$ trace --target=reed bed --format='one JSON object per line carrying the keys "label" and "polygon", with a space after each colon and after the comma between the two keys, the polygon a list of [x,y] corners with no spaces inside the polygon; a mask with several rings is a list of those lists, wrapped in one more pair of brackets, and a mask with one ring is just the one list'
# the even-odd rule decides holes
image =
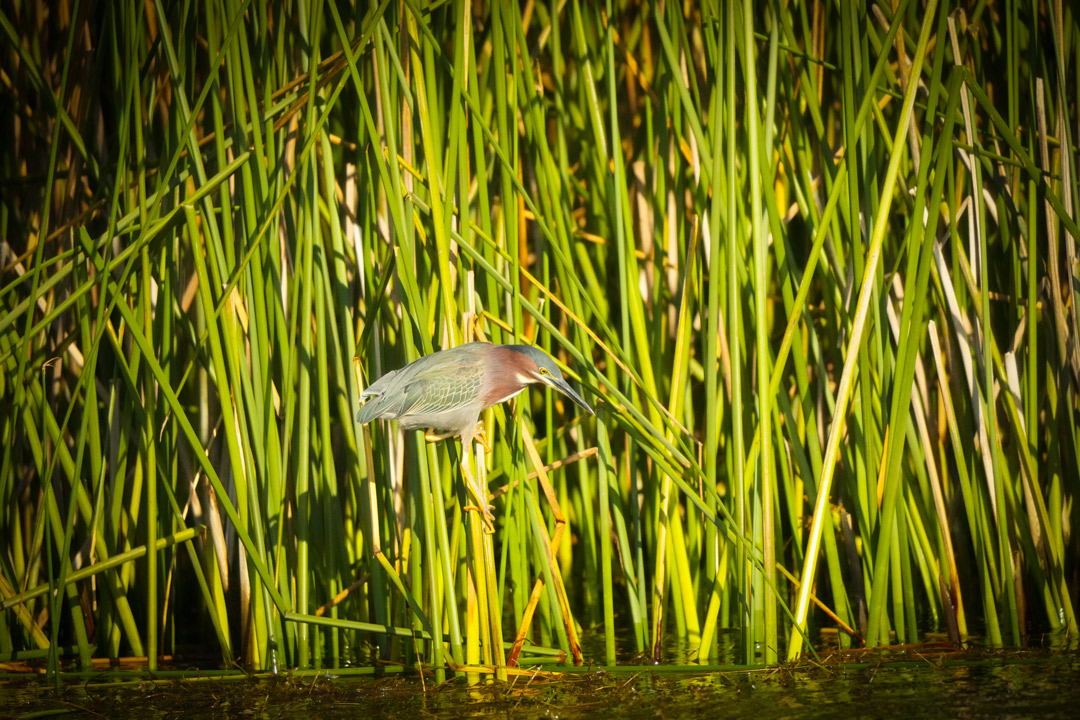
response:
{"label": "reed bed", "polygon": [[[12,2],[1,4],[0,281],[0,658],[88,671],[96,658],[191,659],[269,670],[391,665],[433,669],[435,677],[504,678],[552,662],[685,662],[760,665],[801,657],[832,636],[841,647],[918,643],[935,634],[1015,647],[1037,632],[1077,640],[1080,343],[1076,144],[1080,36],[1073,7],[1060,2],[952,3],[940,0],[602,3],[342,2]],[[485,414],[489,449],[427,443],[386,423],[355,423],[360,391],[387,370],[471,338],[536,344],[557,358],[598,412],[588,418],[559,396],[534,390]],[[467,454],[493,499],[498,531],[488,537],[467,504],[460,468]],[[581,634],[603,636],[603,649],[582,658]],[[721,657],[720,631],[739,629],[737,648]]]}

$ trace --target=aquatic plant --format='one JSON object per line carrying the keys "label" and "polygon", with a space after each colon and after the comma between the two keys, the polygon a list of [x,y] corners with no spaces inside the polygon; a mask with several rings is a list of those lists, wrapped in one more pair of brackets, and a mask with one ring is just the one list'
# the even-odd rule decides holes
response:
{"label": "aquatic plant", "polygon": [[[718,629],[740,628],[742,663],[771,663],[799,656],[831,629],[842,646],[916,642],[931,631],[1016,646],[1032,631],[1075,636],[1080,362],[1077,159],[1077,18],[1061,3],[838,2],[694,3],[305,2],[97,3],[80,1],[2,6],[0,345],[0,657],[90,666],[92,658],[206,656],[268,670],[388,662],[505,675],[531,659],[576,655],[582,628],[603,633],[606,664],[640,653],[664,661],[664,635],[680,637],[702,664],[716,658]],[[472,337],[536,344],[557,358],[598,414],[579,418],[559,396],[526,393],[487,414],[489,447],[475,456],[497,508],[494,538],[461,514],[460,449],[399,436],[392,426],[354,422],[361,390],[386,371]]]}

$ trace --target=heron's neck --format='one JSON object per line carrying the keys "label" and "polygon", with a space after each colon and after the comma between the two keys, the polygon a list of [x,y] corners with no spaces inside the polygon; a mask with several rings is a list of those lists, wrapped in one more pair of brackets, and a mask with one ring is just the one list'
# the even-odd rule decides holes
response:
{"label": "heron's neck", "polygon": [[519,394],[526,387],[533,382],[532,378],[517,370],[521,362],[516,351],[501,347],[496,347],[493,352],[492,358],[493,366],[488,374],[482,393],[482,398],[485,409],[505,401]]}

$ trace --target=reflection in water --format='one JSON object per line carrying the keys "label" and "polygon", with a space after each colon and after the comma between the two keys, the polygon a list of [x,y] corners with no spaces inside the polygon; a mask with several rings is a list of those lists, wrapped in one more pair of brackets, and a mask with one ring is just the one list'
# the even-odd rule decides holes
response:
{"label": "reflection in water", "polygon": [[74,682],[56,695],[34,677],[0,677],[0,716],[24,716],[29,713],[72,712],[114,718],[177,717],[312,718],[488,717],[492,716],[581,718],[587,720],[627,717],[749,717],[758,720],[829,717],[905,717],[917,718],[996,717],[1074,718],[1080,703],[1080,656],[1073,653],[1052,655],[1041,652],[941,653],[917,660],[914,652],[858,652],[859,666],[832,664],[749,671],[730,670],[696,675],[665,673],[661,667],[622,668],[617,672],[581,671],[553,676],[520,677],[508,685],[492,684],[471,688],[454,682],[435,688],[429,678],[426,694],[416,674],[395,673],[381,678],[289,678],[252,679],[235,675],[231,679],[119,682],[123,674],[103,675],[84,683]]}

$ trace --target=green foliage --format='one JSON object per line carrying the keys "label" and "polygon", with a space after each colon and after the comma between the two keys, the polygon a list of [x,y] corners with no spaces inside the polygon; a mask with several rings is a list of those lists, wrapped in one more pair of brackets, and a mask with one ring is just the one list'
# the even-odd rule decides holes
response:
{"label": "green foliage", "polygon": [[[672,634],[703,664],[719,657],[718,629],[740,628],[739,662],[775,663],[835,635],[841,646],[919,642],[933,632],[1018,646],[1030,632],[1076,635],[1080,347],[1076,155],[1078,28],[1072,10],[1053,3],[858,2],[682,3],[378,3],[73,3],[9,3],[2,6],[0,274],[0,659],[70,658],[87,670],[93,658],[214,656],[260,670],[399,663],[506,677],[519,657],[577,657],[581,631],[603,632],[606,664],[644,653],[670,661]],[[544,347],[598,411],[587,418],[561,395],[533,391],[486,414],[488,451],[425,443],[385,423],[355,424],[360,391],[388,369],[477,336]],[[486,537],[462,483],[466,463],[494,497],[497,533]]]}

